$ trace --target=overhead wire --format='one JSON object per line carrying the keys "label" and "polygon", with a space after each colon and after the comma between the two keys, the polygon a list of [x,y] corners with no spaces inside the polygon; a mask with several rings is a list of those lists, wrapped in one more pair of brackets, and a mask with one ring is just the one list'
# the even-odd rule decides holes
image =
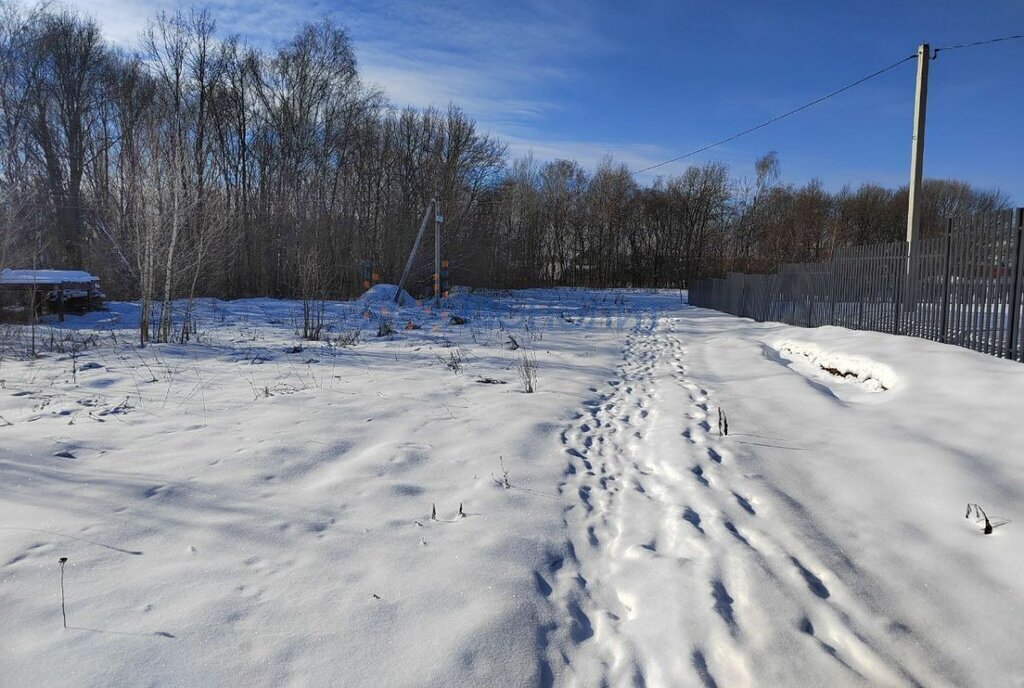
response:
{"label": "overhead wire", "polygon": [[825,101],[883,74],[909,61],[918,58],[916,53],[905,57],[893,63],[829,93],[747,129],[715,142],[659,163],[631,172],[633,176],[679,161],[724,144],[761,129]]}
{"label": "overhead wire", "polygon": [[[683,154],[643,168],[630,172],[632,177],[696,155],[734,140],[764,128],[843,93],[883,74],[907,62],[917,58],[916,52],[827,94],[749,128],[722,139]],[[960,44],[945,46],[933,49],[930,59],[935,59],[939,52],[982,46],[1014,40],[1024,39],[1024,33],[1006,36]]]}
{"label": "overhead wire", "polygon": [[1011,35],[966,43],[935,48],[933,49],[932,58],[933,60],[940,51],[948,51],[960,49],[978,47],[1007,41],[1024,39],[1024,34]]}

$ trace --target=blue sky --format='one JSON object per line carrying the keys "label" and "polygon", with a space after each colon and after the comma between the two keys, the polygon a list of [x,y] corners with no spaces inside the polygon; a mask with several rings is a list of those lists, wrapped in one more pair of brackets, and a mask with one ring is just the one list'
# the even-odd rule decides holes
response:
{"label": "blue sky", "polygon": [[[844,85],[914,52],[922,40],[935,47],[1024,32],[1024,0],[808,2],[637,0],[632,2],[504,0],[316,0],[310,1],[216,0],[207,3],[223,33],[238,33],[259,44],[270,45],[291,35],[299,24],[327,13],[350,29],[365,80],[380,85],[397,105],[459,104],[488,131],[508,141],[514,155],[532,152],[536,158],[572,157],[591,167],[609,153],[635,170],[718,140]],[[784,180],[799,184],[817,176],[831,189],[866,181],[902,185],[908,174],[915,63],[909,63],[806,112],[709,152],[640,177],[676,173],[692,162],[720,159],[738,176],[750,176],[754,158],[770,150],[778,151]],[[986,47],[945,52],[932,62],[925,164],[926,176],[961,178],[984,187],[1001,189],[1024,205],[1024,39]],[[130,44],[153,12],[189,5],[165,0],[81,0],[74,5],[101,21],[112,41]]]}

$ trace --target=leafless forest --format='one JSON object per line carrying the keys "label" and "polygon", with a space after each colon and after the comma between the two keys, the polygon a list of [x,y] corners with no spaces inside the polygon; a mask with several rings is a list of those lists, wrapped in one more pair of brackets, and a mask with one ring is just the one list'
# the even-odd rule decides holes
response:
{"label": "leafless forest", "polygon": [[[259,295],[344,297],[359,291],[364,260],[385,280],[397,280],[428,199],[438,196],[446,216],[445,242],[453,283],[480,286],[677,286],[696,276],[769,269],[779,262],[826,259],[836,246],[898,239],[904,235],[907,192],[868,184],[831,193],[816,181],[798,187],[782,182],[778,157],[771,152],[741,171],[708,161],[645,186],[612,159],[589,171],[572,160],[511,159],[504,142],[483,132],[456,104],[444,110],[399,109],[360,80],[351,39],[344,28],[326,19],[303,27],[292,39],[271,50],[248,45],[202,10],[155,17],[132,50],[108,44],[99,25],[69,10],[0,1],[0,265],[83,268],[102,276],[107,293],[141,300],[157,328],[143,337],[172,338],[169,301],[199,295],[230,297]],[[926,186],[925,237],[941,231],[948,215],[1007,206],[1004,195],[956,181],[931,179]]]}

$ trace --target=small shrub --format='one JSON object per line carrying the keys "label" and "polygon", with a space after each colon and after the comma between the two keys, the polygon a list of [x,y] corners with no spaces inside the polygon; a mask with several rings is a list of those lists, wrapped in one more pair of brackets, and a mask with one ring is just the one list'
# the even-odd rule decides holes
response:
{"label": "small shrub", "polygon": [[509,472],[505,467],[503,461],[503,457],[499,456],[499,460],[501,468],[501,477],[496,477],[492,474],[492,480],[494,484],[505,489],[510,489],[512,486],[509,477]]}
{"label": "small shrub", "polygon": [[362,331],[359,329],[352,329],[354,330],[349,330],[339,333],[336,342],[337,345],[343,347],[355,346],[359,341]]}
{"label": "small shrub", "polygon": [[249,381],[254,394],[254,399],[267,398],[274,396],[274,395],[268,384],[264,384],[263,388],[258,388],[253,381]]}
{"label": "small shrub", "polygon": [[535,357],[523,348],[517,366],[519,373],[522,388],[525,393],[534,393],[537,388],[537,365]]}
{"label": "small shrub", "polygon": [[456,374],[460,374],[463,369],[463,358],[461,350],[457,347],[456,348],[449,350],[449,354],[447,359],[439,357],[439,358],[449,370]]}
{"label": "small shrub", "polygon": [[379,324],[377,334],[378,337],[392,337],[395,333],[391,320],[387,318],[382,318]]}
{"label": "small shrub", "polygon": [[720,436],[727,436],[729,431],[728,428],[728,421],[727,416],[723,410],[720,407],[718,410],[718,424],[719,432]]}

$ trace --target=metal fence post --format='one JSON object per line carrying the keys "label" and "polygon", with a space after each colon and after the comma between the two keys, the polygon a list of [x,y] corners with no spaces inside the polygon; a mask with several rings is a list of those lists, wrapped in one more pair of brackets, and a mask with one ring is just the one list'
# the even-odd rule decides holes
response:
{"label": "metal fence post", "polygon": [[913,269],[913,249],[917,248],[908,243],[906,247],[903,249],[906,255],[905,260],[901,260],[901,264],[905,264],[906,268],[903,275],[897,275],[894,286],[894,334],[900,335],[903,330],[903,325],[905,300],[910,292],[911,284],[911,273]]}
{"label": "metal fence post", "polygon": [[951,255],[953,222],[953,218],[947,219],[947,227],[945,236],[943,278],[942,307],[940,326],[940,342],[947,343],[948,319],[951,275]]}
{"label": "metal fence post", "polygon": [[895,277],[893,281],[893,334],[899,335],[901,333],[902,317],[902,299],[904,282],[909,278],[902,269],[904,262],[902,258],[897,265],[897,269]]}
{"label": "metal fence post", "polygon": [[820,267],[816,264],[812,264],[813,267],[809,269],[808,276],[808,306],[807,327],[813,327],[814,311],[814,306],[819,294],[820,283],[819,279],[820,273]]}
{"label": "metal fence post", "polygon": [[1017,229],[1015,236],[1016,247],[1014,272],[1013,277],[1011,299],[1009,338],[1007,350],[1008,358],[1016,360],[1021,353],[1018,346],[1020,338],[1021,300],[1022,273],[1024,273],[1024,241],[1022,235],[1024,231],[1024,208],[1017,208],[1014,214],[1015,218],[1014,223]]}
{"label": "metal fence post", "polygon": [[835,325],[836,297],[836,272],[837,266],[836,259],[834,252],[830,259],[829,284],[830,297],[829,318],[825,325]]}
{"label": "metal fence post", "polygon": [[791,272],[787,275],[791,278],[787,280],[789,287],[789,294],[791,306],[790,324],[795,326],[797,325],[796,314],[797,290],[795,284],[795,279],[792,278],[792,274]]}
{"label": "metal fence post", "polygon": [[[863,275],[858,275],[859,278],[857,282],[858,290],[858,308],[856,329],[860,330],[862,328],[864,305],[864,290],[863,283],[864,279]],[[863,260],[858,265],[863,266]]]}

